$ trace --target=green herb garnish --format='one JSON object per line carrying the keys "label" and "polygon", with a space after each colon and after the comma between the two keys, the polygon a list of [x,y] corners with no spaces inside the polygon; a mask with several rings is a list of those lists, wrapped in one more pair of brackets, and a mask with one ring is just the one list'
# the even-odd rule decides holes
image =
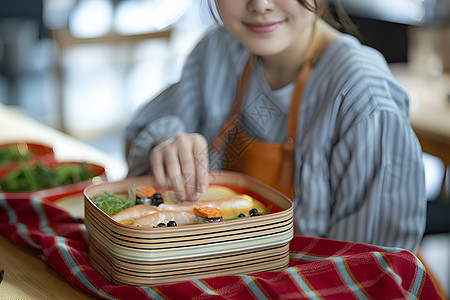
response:
{"label": "green herb garnish", "polygon": [[93,202],[97,207],[107,214],[112,215],[117,213],[127,208],[129,208],[135,205],[136,195],[135,188],[134,186],[128,189],[128,199],[124,197],[118,195],[107,191],[103,191],[103,193],[94,197]]}

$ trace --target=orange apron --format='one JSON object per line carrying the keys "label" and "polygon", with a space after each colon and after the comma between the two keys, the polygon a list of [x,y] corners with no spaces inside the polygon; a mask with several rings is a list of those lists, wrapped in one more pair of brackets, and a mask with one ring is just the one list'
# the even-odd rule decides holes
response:
{"label": "orange apron", "polygon": [[283,144],[265,142],[257,140],[248,136],[240,123],[241,117],[241,109],[247,86],[255,65],[256,60],[256,56],[251,55],[245,67],[239,83],[236,97],[231,116],[226,120],[212,145],[216,150],[220,150],[225,145],[225,157],[223,163],[223,169],[243,173],[255,178],[280,191],[291,199],[295,196],[294,181],[296,133],[298,116],[303,90],[307,82],[312,65],[312,59],[307,59],[303,65],[297,77],[294,91],[292,95],[287,126],[287,133],[285,141]]}

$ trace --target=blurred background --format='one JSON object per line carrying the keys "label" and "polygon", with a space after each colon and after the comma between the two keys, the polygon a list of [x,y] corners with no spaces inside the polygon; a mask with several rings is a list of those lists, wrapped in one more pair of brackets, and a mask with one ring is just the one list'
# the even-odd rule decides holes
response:
{"label": "blurred background", "polygon": [[[181,0],[121,1],[103,0],[0,0],[0,101],[7,105],[15,105],[24,109],[31,117],[76,137],[106,148],[122,158],[122,130],[136,109],[160,90],[178,79],[186,56],[212,21],[207,6],[203,6],[199,1]],[[117,136],[117,143],[112,147],[103,143],[103,137]]]}
{"label": "blurred background", "polygon": [[[0,104],[17,108],[31,118],[85,142],[124,161],[124,128],[138,108],[170,84],[179,79],[185,59],[196,43],[214,22],[208,9],[207,0],[0,0]],[[447,292],[450,290],[450,223],[448,166],[450,157],[450,79],[450,0],[343,0],[343,6],[359,30],[361,42],[379,50],[391,65],[392,69],[411,94],[411,120],[424,148],[429,204],[427,230],[422,249]],[[420,124],[432,125],[439,134],[440,143],[425,147],[429,134],[425,135]],[[429,103],[438,101],[440,117],[428,112],[428,106],[423,104],[423,97],[435,97]]]}

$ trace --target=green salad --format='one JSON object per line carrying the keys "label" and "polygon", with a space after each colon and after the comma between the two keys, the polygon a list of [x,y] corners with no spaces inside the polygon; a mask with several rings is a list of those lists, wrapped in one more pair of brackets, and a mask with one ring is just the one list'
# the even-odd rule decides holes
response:
{"label": "green salad", "polygon": [[56,187],[81,182],[90,179],[98,175],[87,168],[86,164],[79,164],[75,165],[69,164],[63,164],[53,167],[45,166],[41,164],[38,164],[34,166],[22,166],[15,169],[8,173],[5,178],[0,178],[0,191],[9,192],[22,192],[31,191]]}

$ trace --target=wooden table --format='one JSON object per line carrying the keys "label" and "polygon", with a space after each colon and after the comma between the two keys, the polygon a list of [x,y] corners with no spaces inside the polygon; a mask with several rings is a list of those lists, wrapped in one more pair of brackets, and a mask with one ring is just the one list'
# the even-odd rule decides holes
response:
{"label": "wooden table", "polygon": [[[63,297],[67,299],[95,299],[86,292],[71,284],[37,257],[34,253],[29,250],[12,243],[2,235],[0,235],[0,269],[4,269],[4,278],[0,286],[0,299],[59,299]],[[31,141],[54,146],[55,155],[60,160],[88,161],[105,167],[108,178],[114,180],[119,180],[126,176],[127,167],[125,162],[100,151],[76,139],[51,128],[28,117],[20,110],[16,108],[0,105],[0,144],[19,141]]]}
{"label": "wooden table", "polygon": [[31,251],[22,247],[19,247],[11,242],[2,235],[0,235],[0,268],[5,271],[3,281],[0,285],[0,299],[60,299],[63,297],[67,299],[97,299],[88,293],[69,283],[68,281],[42,261]]}
{"label": "wooden table", "polygon": [[434,77],[421,72],[405,65],[394,65],[390,67],[396,77],[408,91],[411,97],[410,110],[410,118],[411,124],[422,146],[423,151],[438,157],[444,162],[445,166],[450,166],[450,74],[444,74],[439,77]]}

